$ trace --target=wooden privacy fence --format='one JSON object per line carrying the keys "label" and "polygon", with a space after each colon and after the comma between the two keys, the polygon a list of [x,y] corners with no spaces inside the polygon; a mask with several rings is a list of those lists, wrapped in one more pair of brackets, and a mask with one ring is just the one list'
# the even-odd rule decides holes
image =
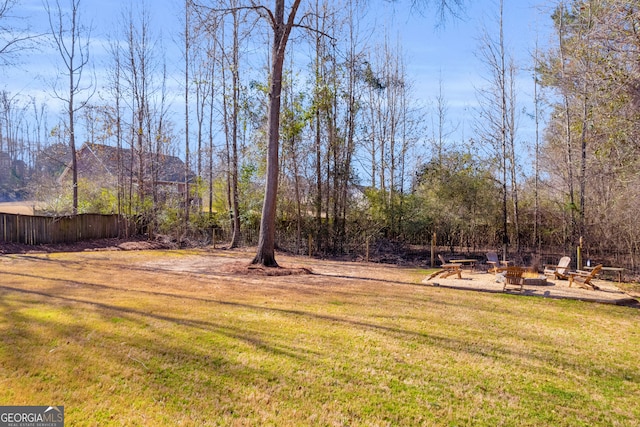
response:
{"label": "wooden privacy fence", "polygon": [[32,216],[0,213],[0,241],[10,243],[20,243],[32,245],[60,243],[69,243],[92,239],[120,237],[128,234],[129,221],[118,215],[84,214],[60,217]]}

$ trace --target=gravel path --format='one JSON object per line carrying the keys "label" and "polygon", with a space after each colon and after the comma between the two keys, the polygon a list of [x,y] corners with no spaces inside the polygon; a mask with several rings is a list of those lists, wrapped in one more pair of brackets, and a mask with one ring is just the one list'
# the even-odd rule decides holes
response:
{"label": "gravel path", "polygon": [[593,283],[601,289],[591,290],[575,287],[569,287],[569,282],[565,280],[552,280],[547,278],[547,285],[525,285],[523,291],[511,288],[503,291],[503,283],[497,282],[495,274],[484,272],[471,272],[465,269],[462,273],[462,280],[454,276],[444,278],[436,277],[432,279],[425,279],[421,282],[426,285],[444,287],[454,289],[489,292],[506,292],[514,294],[552,298],[572,299],[629,306],[636,306],[640,308],[638,301],[627,294],[616,286],[614,282],[602,280],[594,280]]}

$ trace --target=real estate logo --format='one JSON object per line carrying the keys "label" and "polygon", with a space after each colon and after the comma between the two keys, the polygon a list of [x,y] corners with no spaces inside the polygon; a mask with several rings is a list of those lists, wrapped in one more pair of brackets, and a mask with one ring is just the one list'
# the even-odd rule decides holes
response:
{"label": "real estate logo", "polygon": [[0,406],[0,427],[64,427],[64,406]]}

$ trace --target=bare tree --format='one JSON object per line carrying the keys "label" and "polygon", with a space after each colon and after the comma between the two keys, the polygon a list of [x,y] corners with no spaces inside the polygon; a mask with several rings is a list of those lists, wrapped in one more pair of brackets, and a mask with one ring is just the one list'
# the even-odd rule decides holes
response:
{"label": "bare tree", "polygon": [[13,8],[19,3],[19,0],[0,0],[0,65],[5,66],[12,65],[16,59],[16,55],[23,50],[32,47],[32,42],[42,35],[31,33],[27,25],[22,28],[18,27],[15,23],[22,22],[29,23],[26,18],[17,17],[12,15]]}
{"label": "bare tree", "polygon": [[[216,95],[216,84],[217,48],[219,44],[219,20],[214,18],[201,20],[197,8],[187,5],[186,7],[190,8],[193,43],[193,50],[191,63],[195,95],[197,148],[196,155],[196,177],[206,177],[208,182],[208,208],[210,223],[213,215],[213,167],[213,153],[214,119]],[[196,180],[198,195],[205,190],[202,180]],[[205,143],[208,135],[208,144]]]}
{"label": "bare tree", "polygon": [[316,0],[314,7],[314,20],[313,25],[316,30],[312,32],[315,48],[313,64],[314,82],[313,94],[314,118],[312,126],[314,135],[315,194],[314,201],[315,214],[316,250],[320,252],[327,233],[326,228],[327,217],[324,222],[322,213],[323,205],[323,178],[322,161],[323,157],[322,146],[322,112],[325,108],[328,95],[324,82],[324,72],[326,57],[325,53],[326,48],[322,34],[325,32],[324,26],[326,21],[327,13],[325,5]]}
{"label": "bare tree", "polygon": [[[240,230],[239,185],[239,156],[238,151],[239,139],[240,91],[240,59],[239,40],[240,23],[239,10],[235,8],[230,12],[232,20],[231,52],[223,45],[222,49],[223,71],[223,77],[226,73],[226,69],[231,70],[231,95],[224,96],[223,103],[224,124],[226,139],[227,179],[227,192],[232,232],[230,247],[234,248],[238,246],[241,237]],[[223,90],[226,95],[228,78],[223,78]],[[230,97],[231,105],[227,102]]]}
{"label": "bare tree", "polygon": [[[114,130],[116,140],[117,186],[117,211],[120,216],[125,212],[124,205],[126,192],[125,191],[126,185],[122,152],[123,140],[122,111],[123,95],[122,78],[121,49],[117,42],[112,42],[110,46],[110,51],[114,61],[112,73],[109,77],[111,81],[110,90],[115,104],[113,109],[113,113],[109,119]],[[126,213],[131,215],[131,206],[129,203]],[[122,227],[125,229],[129,232],[127,227]]]}
{"label": "bare tree", "polygon": [[[574,244],[576,240],[577,223],[576,218],[574,182],[574,173],[573,168],[574,158],[573,140],[571,128],[572,118],[572,114],[570,98],[570,94],[566,85],[561,91],[562,93],[564,121],[565,145],[566,149],[565,153],[567,177],[566,179],[568,188],[569,206],[571,218],[570,234]],[[566,19],[567,21],[567,11],[563,2],[561,2],[556,10],[554,17],[556,21],[556,27],[559,44],[560,80],[565,82],[568,76],[566,39],[568,34]]]}
{"label": "bare tree", "polygon": [[[540,141],[541,103],[540,84],[538,76],[534,73],[533,77],[534,89],[534,110],[535,132],[534,155],[535,162],[534,171],[534,205],[533,244],[537,249],[539,257],[541,253],[540,222],[540,193],[539,189],[540,185]],[[536,46],[533,58],[535,66],[538,69],[539,59],[539,53],[537,39]]]}
{"label": "bare tree", "polygon": [[130,10],[125,18],[125,40],[121,49],[120,74],[123,84],[122,89],[128,104],[131,121],[129,133],[132,154],[129,159],[130,163],[129,190],[129,204],[133,204],[133,192],[134,176],[137,186],[137,197],[136,201],[137,213],[143,213],[145,206],[145,200],[149,168],[148,161],[149,143],[148,125],[151,119],[151,99],[155,89],[153,82],[153,78],[155,62],[153,54],[156,44],[152,36],[150,18],[144,2],[137,21],[134,17],[134,13]]}
{"label": "bare tree", "polygon": [[[344,241],[346,233],[346,221],[349,208],[349,192],[352,181],[352,165],[356,148],[356,134],[358,125],[360,96],[359,92],[358,71],[356,67],[356,59],[360,54],[362,47],[358,28],[360,21],[358,2],[350,2],[346,18],[347,34],[345,38],[346,70],[344,94],[345,104],[345,110],[343,114],[344,141],[340,163],[340,184],[338,189],[340,202],[338,227],[339,238]],[[328,41],[333,44],[338,37],[336,32],[333,39]]]}
{"label": "bare tree", "polygon": [[447,119],[449,110],[449,106],[443,92],[443,83],[442,78],[439,79],[438,94],[435,99],[436,104],[435,107],[435,115],[437,123],[431,126],[434,132],[433,139],[434,148],[436,152],[435,155],[438,161],[438,165],[442,168],[443,160],[446,151],[445,140],[454,133],[455,128],[448,128]]}
{"label": "bare tree", "polygon": [[488,69],[487,87],[479,90],[480,109],[479,114],[478,131],[482,138],[489,143],[491,150],[490,156],[498,160],[499,179],[502,188],[502,231],[503,259],[506,259],[507,248],[510,242],[508,224],[508,212],[509,188],[511,188],[511,198],[513,205],[513,222],[515,226],[516,247],[518,243],[519,230],[515,146],[516,133],[515,114],[516,110],[515,87],[515,72],[516,68],[512,58],[507,52],[504,36],[504,5],[502,0],[499,5],[499,36],[498,40],[493,39],[486,31],[480,42],[479,56]]}
{"label": "bare tree", "polygon": [[190,78],[189,72],[190,64],[190,54],[192,49],[193,39],[191,32],[191,23],[190,2],[185,0],[185,13],[184,52],[185,68],[184,66],[185,76],[184,98],[185,116],[185,164],[184,177],[185,181],[184,220],[185,230],[188,229],[190,210],[190,191],[189,180],[190,158],[190,139],[189,126],[190,122],[189,115],[189,108]]}
{"label": "bare tree", "polygon": [[78,185],[75,124],[76,113],[84,107],[92,96],[91,92],[84,100],[75,99],[82,93],[92,89],[92,84],[83,85],[83,73],[89,62],[89,51],[90,29],[82,24],[80,18],[80,0],[70,0],[71,13],[65,13],[59,1],[56,1],[56,7],[54,11],[46,1],[45,5],[49,19],[49,24],[52,38],[64,65],[61,74],[68,78],[67,92],[62,92],[55,83],[54,90],[55,97],[66,103],[67,123],[72,166],[73,204],[73,213],[78,214]]}

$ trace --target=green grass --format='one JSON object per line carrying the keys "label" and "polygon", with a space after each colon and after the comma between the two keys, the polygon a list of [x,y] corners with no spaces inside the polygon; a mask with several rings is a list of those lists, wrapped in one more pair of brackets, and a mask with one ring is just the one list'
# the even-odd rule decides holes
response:
{"label": "green grass", "polygon": [[[636,309],[590,303],[461,291],[417,285],[425,270],[337,263],[281,257],[280,263],[306,265],[319,274],[303,276],[257,277],[225,273],[221,262],[248,261],[251,255],[234,253],[120,252],[0,257],[0,405],[65,405],[66,425],[202,425],[499,426],[640,426],[640,316]],[[209,271],[194,268],[176,272],[177,263],[197,258],[212,266]]]}

